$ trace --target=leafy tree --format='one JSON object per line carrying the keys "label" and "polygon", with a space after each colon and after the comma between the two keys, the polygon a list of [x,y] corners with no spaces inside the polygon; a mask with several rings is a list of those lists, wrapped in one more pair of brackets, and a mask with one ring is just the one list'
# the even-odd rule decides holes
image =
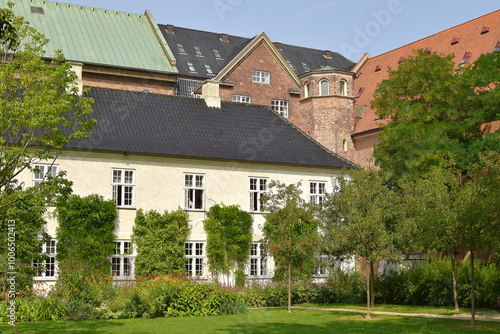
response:
{"label": "leafy tree", "polygon": [[154,210],[144,213],[142,209],[137,210],[133,232],[132,240],[136,248],[137,255],[135,259],[135,274],[138,276],[184,273],[185,258],[184,257],[184,244],[190,232],[190,228],[188,224],[189,219],[188,214],[180,209],[171,212],[165,211],[163,215]]}
{"label": "leafy tree", "polygon": [[500,150],[499,132],[484,134],[482,130],[483,124],[500,118],[498,111],[500,72],[500,53],[496,52],[481,56],[474,64],[457,70],[453,61],[453,55],[441,56],[436,53],[427,53],[420,50],[399,65],[398,70],[389,70],[389,79],[382,82],[376,91],[371,106],[376,109],[377,114],[384,122],[382,133],[378,137],[379,143],[375,146],[374,155],[376,164],[385,170],[392,171],[396,179],[406,173],[422,175],[430,171],[431,167],[436,165],[443,166],[453,162],[461,172],[465,172],[469,164],[475,162],[480,153],[489,150]]}
{"label": "leafy tree", "polygon": [[293,268],[304,273],[309,274],[310,264],[314,257],[318,247],[318,221],[314,214],[314,210],[308,206],[301,197],[300,183],[287,185],[274,180],[270,184],[270,193],[263,197],[268,211],[263,229],[265,237],[265,242],[270,252],[273,257],[278,270],[286,270],[288,275],[288,312],[291,313],[291,290],[292,270]]}
{"label": "leafy tree", "polygon": [[207,234],[207,240],[206,251],[210,268],[216,276],[220,273],[226,274],[229,283],[229,276],[231,271],[235,272],[237,286],[243,286],[245,282],[244,268],[248,261],[252,238],[252,228],[253,220],[249,213],[244,211],[237,205],[228,206],[216,204],[210,208],[207,214],[207,218],[204,222],[204,227]]}
{"label": "leafy tree", "polygon": [[389,260],[394,258],[394,248],[396,213],[393,209],[397,204],[397,196],[386,186],[387,178],[380,170],[368,169],[357,169],[350,172],[351,181],[340,177],[338,191],[328,195],[324,205],[324,218],[322,231],[326,249],[330,254],[337,256],[353,255],[365,258],[368,264],[366,277],[367,285],[367,319],[370,319],[370,306],[371,302],[370,293],[370,280],[372,264],[384,259]]}

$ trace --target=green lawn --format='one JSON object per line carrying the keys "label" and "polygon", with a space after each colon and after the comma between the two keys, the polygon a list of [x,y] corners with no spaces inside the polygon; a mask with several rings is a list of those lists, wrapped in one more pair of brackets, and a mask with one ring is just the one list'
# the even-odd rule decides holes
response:
{"label": "green lawn", "polygon": [[[484,322],[478,321],[476,328],[470,328],[469,321],[433,319],[375,315],[371,321],[364,320],[364,314],[359,314],[313,310],[294,309],[291,314],[286,313],[286,309],[251,309],[248,314],[227,316],[197,317],[145,319],[95,321],[68,321],[37,323],[23,323],[19,325],[20,333],[40,334],[77,333],[81,334],[106,333],[126,334],[167,333],[171,334],[180,333],[261,333],[265,334],[286,333],[379,333],[385,334],[396,333],[477,333],[500,333],[500,322]],[[5,324],[1,324],[2,333],[13,333],[12,328]]]}

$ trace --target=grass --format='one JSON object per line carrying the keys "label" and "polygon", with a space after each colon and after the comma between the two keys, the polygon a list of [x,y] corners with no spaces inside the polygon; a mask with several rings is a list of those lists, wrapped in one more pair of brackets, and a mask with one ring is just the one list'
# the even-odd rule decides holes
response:
{"label": "grass", "polygon": [[[401,333],[500,333],[500,322],[485,322],[477,321],[477,325],[473,328],[469,327],[470,321],[418,318],[381,315],[373,315],[371,320],[365,320],[363,314],[300,309],[294,309],[291,314],[286,313],[286,309],[251,309],[248,314],[225,316],[173,318],[139,319],[88,321],[66,321],[35,323],[19,323],[20,332],[24,334],[41,334],[76,333],[81,334],[100,333],[109,334],[113,333],[126,334],[167,333],[171,334],[182,333],[250,333],[254,334],[297,333],[380,333],[386,334]],[[1,324],[2,333],[13,333],[12,328],[5,324]]]}

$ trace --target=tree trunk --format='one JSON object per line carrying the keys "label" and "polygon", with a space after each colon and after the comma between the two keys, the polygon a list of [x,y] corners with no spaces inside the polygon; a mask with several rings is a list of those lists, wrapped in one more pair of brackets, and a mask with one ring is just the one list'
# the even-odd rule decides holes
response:
{"label": "tree trunk", "polygon": [[[370,316],[370,270],[371,269],[367,268],[366,281],[367,299],[367,312],[366,319],[371,319]],[[369,265],[371,265],[371,261],[370,260]]]}
{"label": "tree trunk", "polygon": [[371,261],[370,264],[370,288],[371,306],[372,308],[375,307],[375,303],[374,286],[374,265]]}
{"label": "tree trunk", "polygon": [[291,313],[291,261],[289,261],[288,266],[288,311],[286,312]]}
{"label": "tree trunk", "polygon": [[471,277],[471,326],[475,326],[475,299],[474,272],[474,254],[472,250],[470,253]]}
{"label": "tree trunk", "polygon": [[455,265],[456,257],[455,259],[456,254],[454,253],[452,254],[451,263],[452,272],[453,286],[453,293],[454,297],[455,311],[457,312],[459,311],[458,296],[458,292],[456,276],[456,270]]}

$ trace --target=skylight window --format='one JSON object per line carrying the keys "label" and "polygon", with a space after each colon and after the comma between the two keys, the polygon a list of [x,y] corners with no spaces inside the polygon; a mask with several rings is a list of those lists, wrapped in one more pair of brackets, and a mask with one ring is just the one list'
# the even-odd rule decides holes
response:
{"label": "skylight window", "polygon": [[490,30],[490,28],[485,26],[484,26],[481,31],[481,35],[488,33]]}
{"label": "skylight window", "polygon": [[363,87],[361,87],[355,97],[355,101],[357,101],[361,95],[362,95],[365,90],[365,88]]}
{"label": "skylight window", "polygon": [[186,62],[186,63],[188,67],[191,72],[196,72],[196,70],[192,63],[190,62]]}
{"label": "skylight window", "polygon": [[431,53],[432,49],[429,47],[428,46],[425,50],[425,52],[430,53]]}
{"label": "skylight window", "polygon": [[186,53],[184,47],[183,48],[182,44],[178,43],[177,46],[180,53]]}
{"label": "skylight window", "polygon": [[303,65],[304,70],[309,71],[310,71],[310,69],[306,63],[305,62],[301,62],[302,67]]}
{"label": "skylight window", "polygon": [[467,52],[465,53],[463,58],[459,64],[458,68],[461,68],[465,66],[469,60],[471,56],[471,53],[469,52]]}
{"label": "skylight window", "polygon": [[210,66],[210,65],[205,64],[204,66],[206,70],[209,75],[213,75],[213,72]]}
{"label": "skylight window", "polygon": [[381,65],[377,65],[375,69],[375,72],[377,72],[381,70],[382,68],[382,66]]}
{"label": "skylight window", "polygon": [[203,57],[203,55],[199,48],[200,47],[194,46],[194,51],[195,49],[196,56]]}
{"label": "skylight window", "polygon": [[398,60],[398,64],[406,60],[406,58],[404,57],[400,57],[399,62]]}
{"label": "skylight window", "polygon": [[291,68],[291,69],[295,71],[295,69],[292,63],[288,60],[286,60],[286,61]]}
{"label": "skylight window", "polygon": [[451,43],[451,45],[454,45],[459,43],[460,39],[456,37],[454,37]]}
{"label": "skylight window", "polygon": [[218,50],[216,49],[212,49],[212,50],[214,54],[217,59],[222,59],[222,58]]}
{"label": "skylight window", "polygon": [[496,45],[494,51],[500,51],[500,40],[499,40]]}

